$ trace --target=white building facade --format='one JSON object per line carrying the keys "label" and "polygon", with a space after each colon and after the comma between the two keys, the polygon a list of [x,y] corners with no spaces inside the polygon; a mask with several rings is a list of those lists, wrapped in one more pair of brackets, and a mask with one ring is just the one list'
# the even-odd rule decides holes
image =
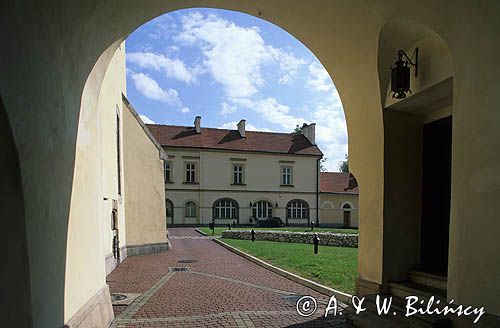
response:
{"label": "white building facade", "polygon": [[167,224],[182,225],[206,225],[213,221],[218,225],[236,224],[253,225],[259,220],[275,217],[280,217],[283,223],[290,225],[307,225],[318,220],[319,188],[319,161],[323,155],[314,142],[314,124],[306,126],[301,134],[276,133],[245,131],[245,120],[240,121],[236,130],[200,128],[201,118],[197,116],[194,127],[187,127],[160,125],[147,125],[167,153],[168,159],[165,163],[165,180]]}

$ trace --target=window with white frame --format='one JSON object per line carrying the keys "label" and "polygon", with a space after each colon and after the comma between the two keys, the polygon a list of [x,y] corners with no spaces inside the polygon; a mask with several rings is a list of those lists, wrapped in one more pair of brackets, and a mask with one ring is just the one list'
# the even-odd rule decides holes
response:
{"label": "window with white frame", "polygon": [[168,161],[164,161],[164,179],[166,183],[168,183],[172,182],[172,162]]}
{"label": "window with white frame", "polygon": [[284,185],[292,185],[292,167],[290,166],[282,166],[281,169],[281,184]]}
{"label": "window with white frame", "polygon": [[186,163],[185,164],[185,182],[192,183],[198,182],[197,181],[197,174],[196,163],[190,162]]}
{"label": "window with white frame", "polygon": [[196,211],[197,213],[196,203],[192,201],[188,201],[185,205],[185,217],[195,217],[197,216]]}
{"label": "window with white frame", "polygon": [[253,217],[258,219],[262,219],[271,218],[272,216],[272,205],[270,202],[266,201],[258,201],[253,204]]}
{"label": "window with white frame", "polygon": [[244,165],[242,164],[233,164],[233,182],[231,183],[236,184],[244,184]]}
{"label": "window with white frame", "polygon": [[290,219],[307,219],[309,216],[309,208],[308,203],[302,200],[291,200],[287,205],[287,218]]}
{"label": "window with white frame", "polygon": [[237,219],[238,217],[238,205],[236,201],[232,199],[226,198],[225,199],[221,199],[216,201],[213,206],[213,215],[214,219]]}

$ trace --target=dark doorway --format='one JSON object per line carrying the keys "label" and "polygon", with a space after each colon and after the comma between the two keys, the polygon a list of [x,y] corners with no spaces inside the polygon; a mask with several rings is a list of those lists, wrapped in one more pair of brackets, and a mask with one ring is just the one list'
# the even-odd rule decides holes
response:
{"label": "dark doorway", "polygon": [[350,208],[352,207],[348,204],[345,204],[343,207],[344,210],[343,215],[343,225],[345,228],[349,228],[351,224],[351,213]]}
{"label": "dark doorway", "polygon": [[174,206],[172,201],[168,199],[166,199],[166,224],[170,223],[173,224],[174,224]]}
{"label": "dark doorway", "polygon": [[112,244],[113,255],[117,262],[118,263],[120,263],[120,250],[119,239],[118,220],[117,211],[113,209],[112,214],[112,222],[111,226],[112,232],[113,237]]}
{"label": "dark doorway", "polygon": [[426,272],[447,276],[448,262],[449,236],[450,212],[451,184],[452,116],[450,116],[424,125],[423,130],[423,159],[422,202],[421,239],[421,269]]}

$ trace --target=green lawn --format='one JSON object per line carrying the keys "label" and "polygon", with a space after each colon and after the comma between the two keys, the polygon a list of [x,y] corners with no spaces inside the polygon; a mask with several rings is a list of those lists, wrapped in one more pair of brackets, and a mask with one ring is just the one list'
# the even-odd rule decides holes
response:
{"label": "green lawn", "polygon": [[313,244],[307,244],[264,241],[258,241],[252,242],[248,240],[220,239],[224,242],[271,264],[298,275],[335,289],[352,294],[355,288],[355,280],[357,277],[358,248],[350,248],[327,246],[319,246],[319,254],[313,254]]}
{"label": "green lawn", "polygon": [[[311,229],[308,227],[290,227],[270,228],[248,227],[239,227],[235,228],[230,228],[236,230],[252,230],[250,229],[259,230],[275,230],[297,232],[311,232]],[[329,228],[314,228],[313,232],[328,232],[350,234],[358,234],[358,230],[356,229]],[[229,229],[226,227],[216,227],[214,236],[221,236],[221,232]],[[212,235],[212,230],[207,227],[200,227],[199,230],[203,231],[208,235]]]}

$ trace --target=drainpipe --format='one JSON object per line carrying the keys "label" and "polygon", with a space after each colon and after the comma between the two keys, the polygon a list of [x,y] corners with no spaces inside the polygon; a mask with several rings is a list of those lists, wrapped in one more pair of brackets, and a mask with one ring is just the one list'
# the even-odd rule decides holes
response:
{"label": "drainpipe", "polygon": [[317,167],[316,186],[316,225],[318,228],[319,224],[319,203],[320,185],[320,164],[321,158],[320,158],[318,159],[317,160]]}

